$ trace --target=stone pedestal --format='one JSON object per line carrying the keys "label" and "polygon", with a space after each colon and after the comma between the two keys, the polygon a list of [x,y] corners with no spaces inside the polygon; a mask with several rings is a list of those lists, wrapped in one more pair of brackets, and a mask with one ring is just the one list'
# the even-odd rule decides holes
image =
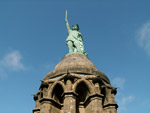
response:
{"label": "stone pedestal", "polygon": [[116,113],[117,111],[117,107],[118,107],[115,101],[115,96],[117,92],[116,88],[112,86],[111,86],[110,82],[108,78],[103,72],[99,71],[89,59],[85,56],[80,54],[74,53],[72,54],[66,55],[56,66],[54,70],[47,74],[43,79],[40,87],[38,92],[34,95],[34,99],[36,102],[36,107],[37,108],[33,109],[33,113]]}

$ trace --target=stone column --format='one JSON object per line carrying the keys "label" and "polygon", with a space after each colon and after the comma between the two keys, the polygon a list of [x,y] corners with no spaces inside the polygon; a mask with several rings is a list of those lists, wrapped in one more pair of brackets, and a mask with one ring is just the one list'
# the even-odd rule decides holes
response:
{"label": "stone column", "polygon": [[115,101],[115,96],[117,92],[116,88],[115,88],[110,85],[105,85],[104,88],[105,88],[105,92],[106,96],[104,102],[104,111],[107,113],[117,113],[117,110],[118,106]]}
{"label": "stone column", "polygon": [[42,98],[40,101],[41,105],[40,109],[40,113],[61,113],[61,111],[62,105],[54,100],[50,98]]}
{"label": "stone column", "polygon": [[63,113],[76,113],[76,94],[73,92],[64,92],[63,96],[64,100],[64,105],[63,103],[64,107],[63,105],[64,111]]}
{"label": "stone column", "polygon": [[104,113],[117,113],[117,107],[118,107],[116,103],[116,105],[112,105],[108,104],[110,105],[104,106]]}
{"label": "stone column", "polygon": [[40,113],[40,109],[38,108],[34,108],[33,111],[33,113]]}
{"label": "stone column", "polygon": [[86,102],[87,103],[89,104],[85,106],[87,107],[86,108],[85,113],[103,113],[103,109],[102,102],[103,95],[99,94],[93,94],[95,95],[91,95]]}
{"label": "stone column", "polygon": [[49,113],[50,105],[49,99],[43,98],[40,100],[41,105],[40,106],[40,113]]}
{"label": "stone column", "polygon": [[33,113],[40,113],[40,105],[38,96],[40,96],[38,94],[40,93],[34,95],[34,99],[36,103],[36,105],[34,109],[33,108]]}

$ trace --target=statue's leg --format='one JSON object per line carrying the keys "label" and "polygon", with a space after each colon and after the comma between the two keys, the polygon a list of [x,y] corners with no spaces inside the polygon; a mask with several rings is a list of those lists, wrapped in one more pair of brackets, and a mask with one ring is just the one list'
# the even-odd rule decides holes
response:
{"label": "statue's leg", "polygon": [[74,48],[74,52],[77,52],[77,48],[75,46]]}
{"label": "statue's leg", "polygon": [[72,53],[73,51],[73,45],[72,41],[67,41],[67,44],[69,49],[69,53]]}
{"label": "statue's leg", "polygon": [[81,52],[80,43],[79,41],[75,41],[74,44],[77,50],[77,52]]}
{"label": "statue's leg", "polygon": [[84,51],[84,46],[82,42],[80,42],[80,48],[83,53]]}

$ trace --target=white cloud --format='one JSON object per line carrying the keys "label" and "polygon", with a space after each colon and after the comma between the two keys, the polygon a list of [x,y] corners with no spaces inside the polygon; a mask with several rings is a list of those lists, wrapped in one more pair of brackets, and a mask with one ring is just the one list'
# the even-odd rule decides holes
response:
{"label": "white cloud", "polygon": [[4,57],[0,63],[2,64],[0,65],[4,65],[3,66],[11,69],[16,71],[25,69],[24,65],[21,63],[22,56],[21,55],[18,51],[14,51],[10,53],[5,56]]}
{"label": "white cloud", "polygon": [[121,104],[124,105],[132,101],[134,98],[133,96],[129,96],[127,97],[123,97],[121,100]]}
{"label": "white cloud", "polygon": [[125,79],[120,77],[118,77],[114,79],[113,78],[112,83],[115,87],[119,87],[119,88],[123,89],[125,83]]}
{"label": "white cloud", "polygon": [[22,59],[22,57],[19,51],[13,51],[9,53],[3,57],[4,58],[0,60],[0,77],[2,77],[2,78],[7,76],[6,72],[8,71],[6,70],[17,71],[24,70],[25,68],[25,67],[21,61]]}
{"label": "white cloud", "polygon": [[144,48],[144,49],[149,56],[150,54],[150,22],[146,22],[148,23],[143,24],[139,30],[138,29],[137,36],[137,40],[140,47]]}
{"label": "white cloud", "polygon": [[133,101],[135,97],[133,96],[126,96],[122,97],[122,98],[118,100],[118,106],[119,104],[118,113],[124,112],[122,111],[126,110],[126,106]]}

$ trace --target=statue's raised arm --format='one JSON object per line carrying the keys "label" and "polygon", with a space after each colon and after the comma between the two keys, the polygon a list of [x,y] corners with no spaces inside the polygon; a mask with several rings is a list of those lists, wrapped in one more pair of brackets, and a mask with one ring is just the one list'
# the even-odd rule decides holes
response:
{"label": "statue's raised arm", "polygon": [[67,18],[67,9],[66,12],[65,18],[66,26],[69,34],[70,29],[71,31]]}

